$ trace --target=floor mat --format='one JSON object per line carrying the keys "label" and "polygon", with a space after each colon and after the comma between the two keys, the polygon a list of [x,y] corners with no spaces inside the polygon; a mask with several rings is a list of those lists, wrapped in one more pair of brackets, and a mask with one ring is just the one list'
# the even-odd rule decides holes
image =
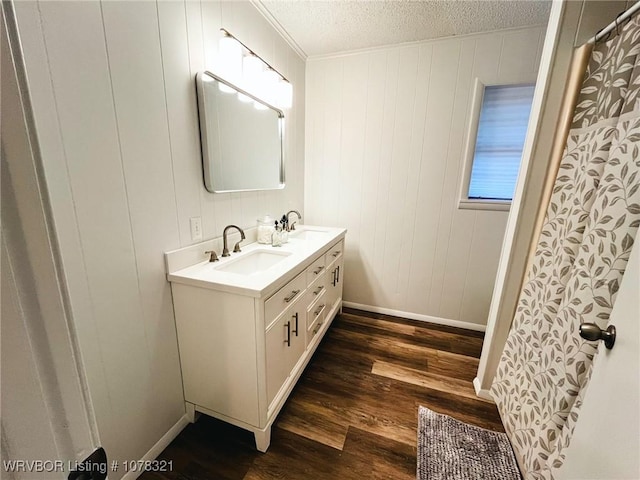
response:
{"label": "floor mat", "polygon": [[420,405],[418,414],[417,465],[417,480],[520,480],[521,478],[514,455],[506,434],[487,430],[463,423],[448,416],[434,412]]}

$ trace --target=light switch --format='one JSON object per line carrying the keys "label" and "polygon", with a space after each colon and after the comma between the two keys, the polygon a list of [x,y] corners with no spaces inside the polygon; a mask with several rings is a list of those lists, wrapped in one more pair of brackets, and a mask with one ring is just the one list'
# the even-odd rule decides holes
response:
{"label": "light switch", "polygon": [[192,241],[197,241],[202,240],[202,228],[201,217],[191,217],[190,219],[191,237]]}

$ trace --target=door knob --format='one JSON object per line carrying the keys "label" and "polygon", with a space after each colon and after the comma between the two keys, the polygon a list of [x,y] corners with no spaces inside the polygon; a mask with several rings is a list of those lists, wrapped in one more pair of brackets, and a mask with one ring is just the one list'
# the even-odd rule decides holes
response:
{"label": "door knob", "polygon": [[594,341],[603,340],[606,348],[608,349],[612,349],[615,343],[616,335],[616,329],[614,325],[609,325],[606,330],[602,330],[595,323],[582,323],[579,328],[579,333],[582,338],[589,341]]}

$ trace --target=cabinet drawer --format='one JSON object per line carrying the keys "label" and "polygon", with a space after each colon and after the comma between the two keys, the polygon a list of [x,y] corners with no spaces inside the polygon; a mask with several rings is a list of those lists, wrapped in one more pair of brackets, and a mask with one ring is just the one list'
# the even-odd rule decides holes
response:
{"label": "cabinet drawer", "polygon": [[303,295],[306,287],[305,276],[305,271],[296,277],[280,289],[265,302],[265,326],[269,326],[286,308]]}
{"label": "cabinet drawer", "polygon": [[325,256],[325,265],[329,266],[343,255],[344,247],[344,241],[342,240],[336,244],[329,249]]}
{"label": "cabinet drawer", "polygon": [[324,321],[326,310],[327,312],[327,297],[324,289],[315,303],[313,303],[307,311],[307,328],[309,333],[307,334],[308,343],[318,331]]}
{"label": "cabinet drawer", "polygon": [[326,283],[326,275],[324,275],[319,278],[307,288],[304,298],[301,303],[304,305],[305,311],[311,309],[314,304],[328,291],[328,287]]}
{"label": "cabinet drawer", "polygon": [[307,296],[307,300],[306,304],[310,305],[315,302],[318,298],[322,296],[327,289],[326,276],[319,279],[311,285],[308,289],[306,294]]}
{"label": "cabinet drawer", "polygon": [[322,256],[312,263],[313,264],[306,269],[306,279],[307,285],[311,285],[314,281],[325,273],[326,269],[325,256]]}

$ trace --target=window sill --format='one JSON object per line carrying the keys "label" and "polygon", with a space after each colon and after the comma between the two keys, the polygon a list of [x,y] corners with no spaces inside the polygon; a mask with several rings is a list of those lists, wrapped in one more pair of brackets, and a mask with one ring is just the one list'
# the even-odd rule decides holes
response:
{"label": "window sill", "polygon": [[483,200],[461,199],[458,204],[458,209],[484,210],[495,211],[509,211],[511,205],[511,201],[505,200]]}

